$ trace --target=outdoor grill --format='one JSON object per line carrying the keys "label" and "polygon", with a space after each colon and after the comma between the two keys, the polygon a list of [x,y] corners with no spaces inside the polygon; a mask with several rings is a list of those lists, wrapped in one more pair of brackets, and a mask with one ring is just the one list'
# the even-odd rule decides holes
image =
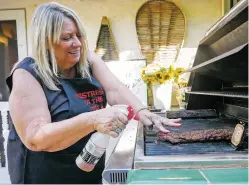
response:
{"label": "outdoor grill", "polygon": [[182,118],[182,126],[179,128],[167,127],[172,132],[182,132],[206,129],[235,128],[237,124],[242,125],[244,129],[244,134],[239,144],[235,145],[231,142],[220,141],[187,143],[174,145],[167,142],[156,142],[157,136],[157,132],[156,127],[152,130],[147,129],[141,124],[135,121],[131,121],[120,139],[109,160],[103,173],[103,178],[106,183],[110,184],[121,183],[126,183],[128,171],[135,169],[199,169],[222,168],[243,168],[248,166],[248,149],[247,145],[248,135],[247,131],[248,127],[248,0],[242,0],[233,8],[209,30],[204,38],[200,41],[193,67],[185,72],[191,73],[188,85],[192,90],[188,92],[187,101],[187,110],[157,112],[157,114],[169,118]]}

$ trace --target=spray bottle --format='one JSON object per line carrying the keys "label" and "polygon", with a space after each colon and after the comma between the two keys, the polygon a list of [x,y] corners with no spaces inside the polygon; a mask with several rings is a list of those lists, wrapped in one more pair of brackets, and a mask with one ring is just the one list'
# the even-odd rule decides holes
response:
{"label": "spray bottle", "polygon": [[[110,136],[105,134],[99,133],[101,132],[97,132],[93,134],[92,135],[80,154],[76,159],[76,165],[82,170],[88,172],[92,171],[97,163],[104,153],[109,144],[109,142]],[[134,111],[132,107],[127,105],[114,105],[113,107],[117,108],[118,109],[127,116],[128,120],[130,120],[132,119],[134,115]]]}

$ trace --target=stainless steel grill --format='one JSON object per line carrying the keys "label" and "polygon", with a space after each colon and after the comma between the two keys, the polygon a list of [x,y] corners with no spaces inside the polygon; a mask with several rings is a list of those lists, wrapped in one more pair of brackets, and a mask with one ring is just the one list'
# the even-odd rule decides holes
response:
{"label": "stainless steel grill", "polygon": [[[136,147],[134,159],[134,169],[169,169],[167,168],[178,169],[182,168],[186,169],[213,168],[245,167],[249,166],[248,165],[248,157],[247,159],[248,152],[247,150],[237,151],[232,147],[230,143],[221,142],[197,143],[193,143],[174,145],[164,142],[158,144],[152,143],[155,138],[151,138],[151,136],[147,135],[142,125],[139,125],[137,136]],[[216,124],[220,123],[220,118],[216,118]],[[230,121],[230,124],[233,124],[233,121]],[[194,125],[190,128],[194,129]],[[194,121],[197,122],[198,118]],[[227,121],[226,119],[222,121]],[[222,127],[222,124],[219,126]],[[197,124],[199,125],[199,121]],[[230,125],[228,124],[226,127]]]}
{"label": "stainless steel grill", "polygon": [[[156,114],[170,118],[177,118],[179,117],[183,119],[181,128],[174,128],[166,127],[173,132],[180,132],[198,130],[203,129],[234,128],[237,123],[242,122],[248,127],[248,25],[248,0],[241,0],[231,11],[214,25],[205,37],[200,41],[193,67],[187,71],[191,73],[188,86],[192,89],[187,95],[187,110],[160,112]],[[103,178],[110,184],[115,181],[106,178],[106,173],[120,173],[134,169],[196,169],[219,168],[232,168],[248,167],[248,146],[244,145],[239,150],[229,142],[207,142],[203,143],[199,142],[173,145],[167,142],[155,142],[157,130],[148,131],[142,124],[138,123],[129,126],[133,127],[133,132],[128,131],[130,136],[126,134],[122,136],[103,174]],[[135,138],[132,144],[125,145],[130,137]],[[243,142],[248,142],[246,138]]]}

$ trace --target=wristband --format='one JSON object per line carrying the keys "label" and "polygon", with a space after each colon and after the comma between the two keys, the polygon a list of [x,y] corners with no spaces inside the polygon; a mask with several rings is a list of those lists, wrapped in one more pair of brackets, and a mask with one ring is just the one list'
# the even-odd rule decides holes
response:
{"label": "wristband", "polygon": [[135,114],[134,119],[135,120],[140,120],[140,118],[138,114],[139,112],[143,110],[147,110],[147,107],[143,107],[143,108],[138,109]]}

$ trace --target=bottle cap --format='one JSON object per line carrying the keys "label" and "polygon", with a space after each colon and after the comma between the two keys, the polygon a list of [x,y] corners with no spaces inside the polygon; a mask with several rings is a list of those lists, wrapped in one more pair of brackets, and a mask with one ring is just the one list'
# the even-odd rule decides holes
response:
{"label": "bottle cap", "polygon": [[131,120],[133,118],[134,114],[134,110],[132,106],[130,104],[127,108],[128,112],[127,118],[129,119],[127,120]]}

